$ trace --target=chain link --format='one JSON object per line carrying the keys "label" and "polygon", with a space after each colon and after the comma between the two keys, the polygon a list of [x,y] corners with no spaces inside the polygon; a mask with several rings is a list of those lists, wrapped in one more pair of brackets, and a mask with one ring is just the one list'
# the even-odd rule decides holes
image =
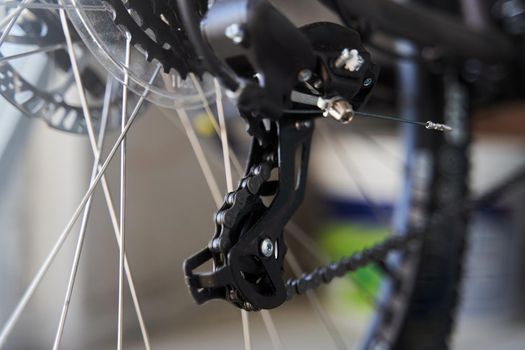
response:
{"label": "chain link", "polygon": [[339,261],[331,263],[323,267],[319,267],[307,274],[303,274],[300,278],[294,279],[289,279],[286,283],[288,301],[295,296],[304,294],[308,291],[313,290],[319,287],[323,284],[327,284],[337,277],[342,277],[348,273],[355,271],[372,263],[378,263],[384,261],[387,256],[390,252],[408,249],[411,243],[418,241],[422,238],[422,232],[413,232],[406,235],[393,236],[370,248],[365,249],[350,256],[342,258]]}

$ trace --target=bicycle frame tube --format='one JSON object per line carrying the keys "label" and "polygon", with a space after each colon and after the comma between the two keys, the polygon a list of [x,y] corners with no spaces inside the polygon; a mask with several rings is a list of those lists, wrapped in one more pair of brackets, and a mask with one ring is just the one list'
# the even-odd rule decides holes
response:
{"label": "bicycle frame tube", "polygon": [[407,38],[421,45],[436,47],[440,48],[447,57],[476,58],[489,63],[503,63],[511,60],[516,56],[514,47],[511,40],[503,34],[493,30],[476,30],[463,23],[461,18],[436,10],[412,3],[401,3],[390,0],[319,0],[330,8],[338,13],[346,23],[356,18],[365,18],[371,21],[377,29],[398,36]]}

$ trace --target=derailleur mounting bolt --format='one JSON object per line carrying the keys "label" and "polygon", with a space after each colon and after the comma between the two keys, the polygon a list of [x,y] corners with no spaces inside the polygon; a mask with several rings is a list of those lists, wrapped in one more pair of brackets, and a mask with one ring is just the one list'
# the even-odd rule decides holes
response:
{"label": "derailleur mounting bolt", "polygon": [[225,36],[232,40],[235,44],[241,44],[244,40],[245,36],[245,32],[241,25],[237,23],[234,23],[225,28]]}
{"label": "derailleur mounting bolt", "polygon": [[263,240],[260,245],[260,251],[263,256],[267,258],[271,257],[273,255],[274,251],[274,245],[271,239],[267,238]]}

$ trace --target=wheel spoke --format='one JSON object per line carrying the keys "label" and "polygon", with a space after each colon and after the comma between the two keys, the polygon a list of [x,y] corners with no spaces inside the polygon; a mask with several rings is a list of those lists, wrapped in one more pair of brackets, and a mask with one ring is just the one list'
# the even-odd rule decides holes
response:
{"label": "wheel spoke", "polygon": [[[128,91],[126,87],[129,77],[126,72],[123,89],[121,136],[119,137],[121,148],[121,195],[120,230],[117,226],[114,233],[118,236],[119,258],[119,295],[118,318],[118,345],[121,346],[122,327],[123,321],[122,322],[123,282],[124,270],[126,270],[126,276],[128,280],[132,297],[139,322],[145,346],[149,349],[149,339],[138,300],[125,253],[124,226],[125,180],[125,138],[131,124],[137,115],[149,91],[149,84],[135,107],[128,121],[127,118],[127,109]],[[94,157],[99,157],[100,151],[96,146],[93,127],[92,120],[76,58],[64,9],[60,9],[60,15],[70,58],[79,95],[81,99],[83,112],[86,118],[88,133]],[[104,176],[102,168],[98,170],[102,173],[102,182],[105,198],[111,216],[115,215],[114,209],[108,185]],[[128,37],[126,48],[126,59],[129,60],[130,54],[130,41]],[[149,82],[151,85],[157,76],[160,70],[160,66],[158,66]],[[128,66],[130,62],[126,62]]]}
{"label": "wheel spoke", "polygon": [[[15,0],[6,0],[4,1],[0,1],[0,6],[3,6],[7,8],[21,8],[22,10],[27,9],[46,9],[50,10],[67,9],[81,9],[85,11],[110,11],[108,7],[103,5],[94,5],[84,4],[80,6],[73,4],[49,3],[43,3],[35,2],[32,0],[24,1],[21,3]],[[0,28],[2,28],[2,23],[0,23]]]}
{"label": "wheel spoke", "polygon": [[[124,292],[124,266],[125,244],[125,224],[126,202],[126,143],[127,145],[126,138],[124,138],[120,148],[121,152],[120,177],[120,235],[119,258],[118,291],[118,318],[117,341],[117,349],[121,350],[123,346],[123,342]],[[129,79],[128,70],[125,68],[124,82],[122,86],[122,100],[121,131],[124,130],[127,118],[128,96],[128,89]],[[125,66],[128,69],[130,65],[131,45],[131,38],[127,34],[126,43]]]}
{"label": "wheel spoke", "polygon": [[[125,202],[125,141],[127,132],[129,128],[128,124],[133,121],[140,109],[149,90],[145,90],[133,112],[128,123],[127,121],[127,109],[128,91],[126,86],[128,77],[126,73],[123,88],[122,114],[121,131],[121,200],[120,225],[118,245],[119,245],[119,294],[118,317],[118,345],[121,346],[122,335],[123,287],[124,270],[126,269],[125,244],[124,236]],[[66,40],[69,55],[78,91],[82,104],[83,111],[86,118],[86,122],[90,141],[95,158],[100,157],[100,149],[96,147],[92,120],[76,58],[64,9],[60,9],[60,16]],[[134,304],[141,328],[141,330],[146,347],[149,348],[149,340],[140,308],[136,295],[134,286],[130,285],[132,291]],[[104,176],[102,181],[106,200],[109,208],[114,210],[108,186]],[[130,49],[130,41],[128,37],[126,51],[127,66],[129,66]],[[131,274],[128,265],[126,274],[128,281],[131,280]],[[151,84],[159,72],[159,66],[150,81]]]}
{"label": "wheel spoke", "polygon": [[[84,244],[88,221],[92,205],[92,196],[86,204],[83,215],[76,248],[67,288],[65,298],[53,347],[53,350],[58,350],[60,346],[61,341],[73,290],[76,279],[79,264],[83,246]],[[109,111],[109,105],[111,101],[112,80],[109,78],[106,88],[101,124],[98,137],[97,146],[99,150],[102,150],[105,137],[105,131],[107,126]],[[95,157],[90,181],[92,183],[96,175],[100,160],[100,153]]]}
{"label": "wheel spoke", "polygon": [[355,184],[361,196],[366,202],[368,206],[372,211],[378,222],[386,228],[390,228],[389,221],[381,209],[378,206],[367,194],[367,191],[363,188],[362,183],[364,183],[362,174],[352,160],[350,156],[350,152],[346,152],[348,157],[343,158],[341,151],[346,149],[342,143],[336,144],[333,137],[330,136],[323,127],[318,127],[319,133],[323,139],[332,149],[336,157],[345,170],[347,174]]}
{"label": "wheel spoke", "polygon": [[251,336],[249,324],[249,316],[247,311],[245,310],[241,310],[242,329],[243,331],[244,349],[247,350],[251,350],[252,348]]}
{"label": "wheel spoke", "polygon": [[[318,298],[314,291],[306,291],[306,295],[310,303],[329,334],[334,344],[338,350],[346,350],[347,347],[342,337],[333,320],[328,313],[324,308]],[[295,275],[299,278],[303,273],[303,271],[298,262],[298,261],[292,251],[289,249],[286,256],[286,260]]]}
{"label": "wheel spoke", "polygon": [[22,11],[27,7],[23,6],[31,0],[26,0],[21,3],[17,1],[12,1],[15,3],[10,7],[16,7],[16,9],[5,16],[0,22],[0,29],[2,29],[15,17],[19,16]]}
{"label": "wheel spoke", "polygon": [[[218,209],[222,204],[222,199],[218,184],[212,171],[209,163],[204,153],[204,151],[186,111],[183,109],[177,109],[177,113],[187,136],[194,153],[196,157],[209,189],[215,203]],[[251,350],[251,344],[248,314],[245,310],[241,310],[241,315],[243,331],[244,346],[245,350]],[[167,115],[169,120],[175,123],[171,116]]]}
{"label": "wheel spoke", "polygon": [[223,101],[222,91],[219,83],[217,79],[214,79],[215,88],[216,94],[216,98],[217,110],[220,128],[220,139],[221,137],[223,156],[227,189],[228,193],[233,191],[233,182],[232,175],[230,158],[230,154],[231,154],[228,140],[228,136],[224,114]]}
{"label": "wheel spoke", "polygon": [[[209,120],[211,123],[218,137],[221,138],[221,129],[215,118],[208,101],[204,93],[202,86],[199,81],[197,77],[192,73],[190,73],[190,77],[202,103]],[[234,153],[230,153],[230,157],[234,167],[239,174],[242,174],[243,170],[242,171],[242,166],[238,158]],[[222,99],[221,101],[221,109],[222,107]],[[219,93],[222,95],[222,92]]]}
{"label": "wheel spoke", "polygon": [[[222,199],[217,182],[214,176],[209,163],[205,155],[201,144],[198,138],[185,110],[179,109],[177,111],[185,132],[193,149],[195,155],[203,173],[212,196],[218,208],[222,205]],[[243,329],[244,346],[246,350],[251,350],[251,341],[249,331],[249,321],[247,312],[245,310],[241,310],[241,314]]]}
{"label": "wheel spoke", "polygon": [[58,45],[52,45],[25,52],[8,56],[4,57],[0,57],[0,65],[4,64],[12,60],[21,58],[33,55],[40,53],[44,53],[56,51],[60,50],[65,48],[65,45],[61,44],[56,44]]}
{"label": "wheel spoke", "polygon": [[[2,46],[5,40],[11,31],[13,26],[18,20],[24,10],[25,10],[24,5],[28,3],[33,0],[24,0],[23,2],[18,5],[16,9],[13,13],[12,17],[11,18],[8,14],[9,20],[5,23],[5,28],[2,32],[0,36],[0,47]],[[2,23],[0,25],[3,25],[3,21]]]}
{"label": "wheel spoke", "polygon": [[122,141],[125,136],[129,131],[135,120],[143,104],[151,86],[161,70],[161,66],[158,65],[148,85],[141,96],[127,122],[124,131],[118,137],[108,154],[102,165],[99,167],[97,176],[82,198],[79,204],[54,245],[50,252],[25,291],[23,295],[5,324],[0,333],[0,348],[2,347],[21,315],[51,265],[76,221],[79,217],[87,202],[93,193],[119,148]]}
{"label": "wheel spoke", "polygon": [[[229,193],[233,191],[233,184],[230,159],[230,150],[226,125],[222,100],[222,93],[221,86],[216,78],[214,81],[216,96],[217,111],[218,115],[220,130],[220,137],[222,144],[223,156],[227,190]],[[241,314],[244,344],[245,350],[251,350],[251,337],[249,323],[249,316],[247,311],[241,308]],[[269,323],[274,324],[269,313],[267,313],[267,318]],[[209,116],[212,111],[208,111]],[[202,89],[199,87],[201,92],[202,93]],[[203,98],[203,93],[200,97]],[[211,117],[214,121],[215,118]]]}
{"label": "wheel spoke", "polygon": [[286,227],[286,231],[312,255],[319,263],[324,264],[328,263],[329,259],[328,256],[323,253],[319,248],[316,242],[294,222],[290,221]]}
{"label": "wheel spoke", "polygon": [[[233,191],[233,184],[230,159],[237,159],[231,151],[229,145],[222,101],[222,93],[220,85],[215,81],[217,104],[220,127],[217,123],[207,101],[200,84],[193,74],[191,76],[195,86],[198,91],[207,113],[221,139],[223,150],[224,166],[228,192]],[[199,140],[189,119],[186,112],[181,109],[177,111],[183,127],[193,149],[202,171],[206,179],[209,188],[218,208],[222,205],[222,198],[217,183]],[[241,310],[241,315],[244,345],[245,350],[251,350],[251,338],[249,326],[249,315],[245,310]],[[270,324],[273,324],[273,330],[275,330],[270,314],[267,312],[265,324],[269,333],[272,337],[272,344],[279,344],[279,340],[275,340]],[[240,173],[240,162],[238,166],[238,170]]]}
{"label": "wheel spoke", "polygon": [[284,348],[281,337],[280,337],[272,317],[269,311],[267,310],[261,310],[261,316],[263,320],[266,329],[270,337],[273,349],[278,350],[283,350]]}
{"label": "wheel spoke", "polygon": [[398,154],[388,149],[372,136],[365,132],[361,130],[356,130],[356,134],[371,145],[376,149],[378,154],[382,154],[384,161],[382,164],[387,164],[389,169],[396,174],[398,174],[400,169],[398,164],[401,164],[403,168],[406,167],[406,163],[404,159]]}
{"label": "wheel spoke", "polygon": [[[209,163],[205,155],[201,144],[199,140],[188,116],[184,109],[177,109],[176,111],[178,115],[191,146],[196,157],[207,184],[217,207],[222,206],[222,198],[220,190],[212,171]],[[172,122],[171,116],[169,117]]]}

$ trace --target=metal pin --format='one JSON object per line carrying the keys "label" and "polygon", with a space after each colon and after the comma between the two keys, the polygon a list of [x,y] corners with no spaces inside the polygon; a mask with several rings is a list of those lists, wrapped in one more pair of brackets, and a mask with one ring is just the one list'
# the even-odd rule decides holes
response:
{"label": "metal pin", "polygon": [[446,132],[444,131],[448,132],[452,131],[452,129],[451,127],[444,124],[436,123],[435,123],[431,121],[427,121],[425,127],[430,130],[436,130]]}
{"label": "metal pin", "polygon": [[318,107],[320,110],[309,109],[305,110],[285,110],[284,112],[288,114],[322,114],[326,117],[330,116],[343,123],[349,123],[356,116],[387,120],[412,124],[422,126],[429,130],[434,130],[444,132],[449,132],[453,130],[453,128],[445,124],[437,123],[430,121],[424,122],[407,119],[395,116],[390,116],[358,111],[354,111],[353,106],[342,97],[335,97],[330,99],[326,99],[318,96],[306,94],[298,91],[292,91],[291,98],[294,102],[306,105]]}

